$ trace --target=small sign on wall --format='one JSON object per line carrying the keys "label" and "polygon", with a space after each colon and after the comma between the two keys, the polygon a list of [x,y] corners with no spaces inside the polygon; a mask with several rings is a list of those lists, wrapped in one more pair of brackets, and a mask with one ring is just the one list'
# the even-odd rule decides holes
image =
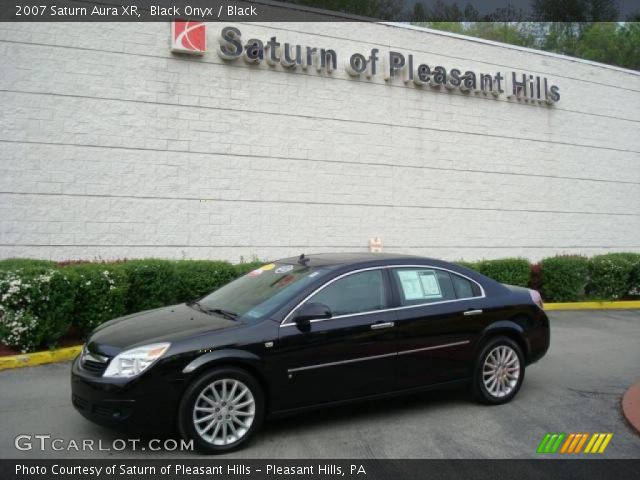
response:
{"label": "small sign on wall", "polygon": [[201,55],[206,52],[206,28],[204,22],[178,20],[171,22],[171,52],[194,54]]}
{"label": "small sign on wall", "polygon": [[383,243],[381,237],[371,237],[369,240],[369,248],[370,252],[374,253],[378,253],[382,252],[383,248]]}

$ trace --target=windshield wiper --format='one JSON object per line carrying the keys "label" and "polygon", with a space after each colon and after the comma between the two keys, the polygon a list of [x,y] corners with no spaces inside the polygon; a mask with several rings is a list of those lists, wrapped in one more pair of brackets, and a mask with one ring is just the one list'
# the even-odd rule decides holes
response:
{"label": "windshield wiper", "polygon": [[238,316],[237,313],[222,309],[218,308],[209,308],[203,305],[197,301],[187,302],[187,306],[195,306],[199,310],[207,314],[217,314],[231,320],[236,320]]}
{"label": "windshield wiper", "polygon": [[238,314],[237,313],[222,309],[218,308],[209,308],[205,310],[207,311],[205,312],[210,313],[218,314],[228,319],[232,320],[236,320],[238,316]]}
{"label": "windshield wiper", "polygon": [[194,306],[198,308],[197,309],[204,313],[208,313],[208,311],[206,307],[205,307],[197,301],[189,301],[191,302],[186,302],[186,305],[192,307],[190,306]]}

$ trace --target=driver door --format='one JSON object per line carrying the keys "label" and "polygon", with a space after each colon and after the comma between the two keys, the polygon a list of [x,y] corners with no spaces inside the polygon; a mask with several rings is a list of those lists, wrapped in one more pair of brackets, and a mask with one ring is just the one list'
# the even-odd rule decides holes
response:
{"label": "driver door", "polygon": [[394,389],[394,362],[396,355],[396,315],[394,311],[386,311],[391,301],[390,278],[386,269],[370,269],[344,275],[327,283],[304,303],[320,303],[328,306],[333,314],[331,318],[312,321],[305,327],[292,323],[296,313],[280,328],[279,353],[280,365],[278,378],[282,379],[282,409],[287,409],[366,396]]}

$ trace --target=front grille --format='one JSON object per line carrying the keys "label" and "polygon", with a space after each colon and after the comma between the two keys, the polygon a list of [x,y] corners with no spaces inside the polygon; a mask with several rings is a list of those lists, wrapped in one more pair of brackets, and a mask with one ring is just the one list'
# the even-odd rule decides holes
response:
{"label": "front grille", "polygon": [[82,369],[92,374],[97,376],[101,376],[104,372],[109,364],[110,358],[100,355],[89,352],[85,346],[81,354],[80,365]]}
{"label": "front grille", "polygon": [[85,370],[98,376],[103,374],[107,367],[107,363],[103,363],[90,360],[83,358],[81,362],[81,367]]}

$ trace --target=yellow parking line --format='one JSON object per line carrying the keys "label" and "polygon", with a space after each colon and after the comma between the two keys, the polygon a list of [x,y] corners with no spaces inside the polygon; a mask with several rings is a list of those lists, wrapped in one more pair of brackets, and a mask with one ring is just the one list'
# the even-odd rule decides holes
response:
{"label": "yellow parking line", "polygon": [[544,303],[544,309],[549,311],[556,310],[579,310],[602,309],[640,309],[640,301],[595,301],[591,302],[578,302],[556,303]]}
{"label": "yellow parking line", "polygon": [[0,370],[40,365],[45,364],[66,361],[74,359],[81,352],[82,346],[74,346],[55,350],[25,354],[0,357]]}

